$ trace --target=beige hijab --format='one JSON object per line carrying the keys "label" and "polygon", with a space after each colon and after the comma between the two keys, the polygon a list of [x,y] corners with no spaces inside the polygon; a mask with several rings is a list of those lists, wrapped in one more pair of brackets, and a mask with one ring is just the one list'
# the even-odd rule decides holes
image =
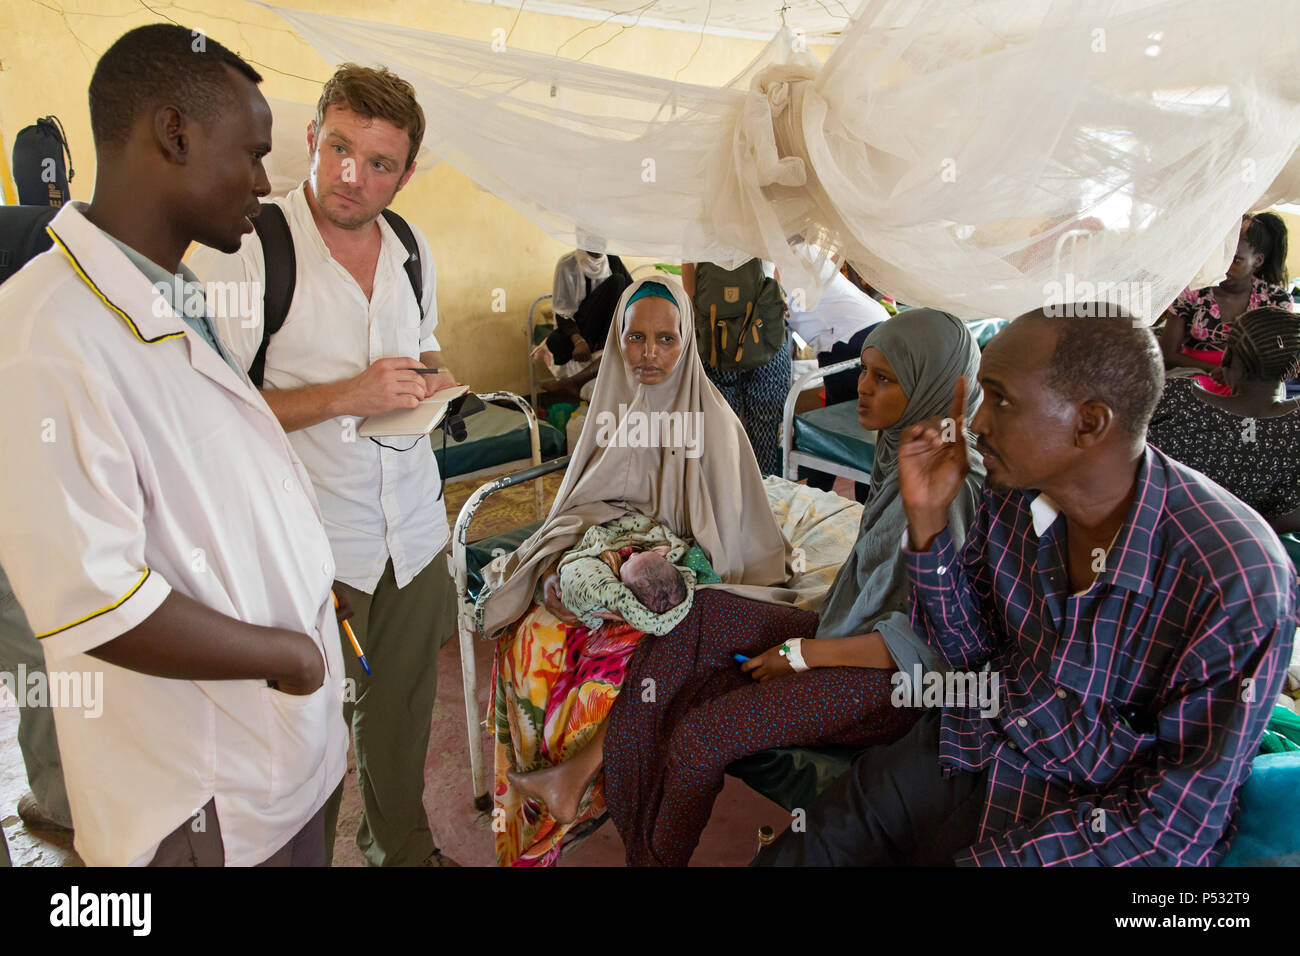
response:
{"label": "beige hijab", "polygon": [[[697,354],[691,302],[676,279],[660,275],[636,281],[621,296],[610,329],[587,418],[554,503],[543,525],[496,569],[486,569],[488,591],[481,605],[483,635],[493,638],[530,608],[537,580],[556,554],[575,547],[589,527],[633,511],[649,516],[702,547],[723,583],[715,586],[758,600],[794,604],[795,593],[781,586],[789,577],[789,546],[772,514],[753,451],[740,421],[706,375]],[[621,344],[630,299],[643,285],[653,282],[666,287],[676,303],[683,348],[676,366],[662,383],[641,385],[623,359]],[[651,413],[677,413],[675,420],[687,426],[699,457],[688,457],[686,448],[641,440],[645,425]]]}

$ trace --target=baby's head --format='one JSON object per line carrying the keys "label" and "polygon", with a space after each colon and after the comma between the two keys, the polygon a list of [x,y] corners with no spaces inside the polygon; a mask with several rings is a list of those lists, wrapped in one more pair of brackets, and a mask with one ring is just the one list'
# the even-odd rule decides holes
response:
{"label": "baby's head", "polygon": [[624,560],[619,572],[620,579],[646,609],[656,614],[661,614],[679,605],[686,599],[687,591],[685,582],[680,572],[671,564],[659,549],[634,553]]}

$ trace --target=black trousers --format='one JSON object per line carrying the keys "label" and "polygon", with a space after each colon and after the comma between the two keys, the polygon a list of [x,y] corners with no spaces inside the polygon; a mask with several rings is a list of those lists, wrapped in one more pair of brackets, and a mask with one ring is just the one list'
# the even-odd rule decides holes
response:
{"label": "black trousers", "polygon": [[[220,867],[225,865],[224,846],[214,798],[162,840],[149,867]],[[325,851],[325,807],[322,807],[285,845],[255,866],[260,867],[328,867]]]}
{"label": "black trousers", "polygon": [[556,322],[557,328],[545,341],[556,365],[565,364],[573,358],[573,344],[571,336],[574,331],[580,333],[593,352],[605,348],[608,332],[617,304],[623,293],[632,282],[629,276],[615,272],[595,286],[583,299],[572,319],[563,322],[558,316]]}
{"label": "black trousers", "polygon": [[808,810],[802,832],[794,832],[793,825],[757,855],[751,866],[950,866],[955,853],[974,843],[985,800],[987,773],[955,772],[945,777],[939,762],[939,711],[927,710],[907,735],[892,744],[868,748],[855,760],[850,770],[828,787]]}

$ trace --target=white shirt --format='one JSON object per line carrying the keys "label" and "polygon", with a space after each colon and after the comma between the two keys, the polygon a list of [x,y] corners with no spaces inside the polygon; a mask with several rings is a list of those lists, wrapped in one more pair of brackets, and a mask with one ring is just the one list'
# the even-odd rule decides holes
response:
{"label": "white shirt", "polygon": [[[305,185],[274,201],[284,210],[293,237],[297,271],[293,301],[281,329],[271,337],[266,356],[264,388],[287,389],[339,381],[359,374],[379,358],[404,356],[417,360],[421,352],[441,350],[433,333],[437,321],[434,267],[423,233],[413,227],[423,268],[423,304],[417,306],[404,266],[408,253],[384,219],[377,220],[384,240],[369,301],[351,274],[332,257],[315,224],[306,199]],[[290,433],[289,439],[312,477],[336,561],[338,580],[372,594],[391,555],[398,587],[404,587],[445,547],[450,538],[437,464],[428,439],[383,439],[389,449],[356,434],[360,417],[344,416]],[[260,290],[266,273],[260,238],[250,232],[236,255],[225,255],[201,246],[190,255],[189,264],[204,283],[250,281]],[[251,366],[262,341],[263,300],[260,294],[252,297],[252,316],[242,318],[232,310],[212,309],[218,334],[246,370]]]}
{"label": "white shirt", "polygon": [[811,311],[796,312],[792,307],[789,319],[790,327],[812,347],[814,352],[828,352],[838,342],[848,342],[858,331],[884,321],[890,317],[885,307],[863,292],[837,270],[832,262],[827,262],[822,273],[824,285],[818,305]]}
{"label": "white shirt", "polygon": [[[9,465],[0,472],[0,560],[43,648],[48,671],[102,674],[102,713],[94,718],[82,707],[56,707],[54,713],[79,854],[91,865],[147,864],[164,838],[214,797],[228,866],[255,865],[279,849],[322,807],[345,772],[347,736],[341,715],[343,663],[330,592],[335,570],[308,476],[263,398],[173,311],[124,253],[83,216],[84,203],[66,204],[50,226],[58,242],[0,288],[0,435]],[[263,680],[194,681],[153,677],[102,662],[86,653],[130,630],[152,614],[173,589],[230,617],[311,634],[326,661],[326,683],[312,695],[297,697],[270,690]]]}

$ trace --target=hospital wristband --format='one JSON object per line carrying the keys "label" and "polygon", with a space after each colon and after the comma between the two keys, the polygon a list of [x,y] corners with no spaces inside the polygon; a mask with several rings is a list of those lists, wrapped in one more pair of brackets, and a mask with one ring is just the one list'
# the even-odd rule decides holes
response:
{"label": "hospital wristband", "polygon": [[792,639],[782,644],[779,650],[780,655],[786,658],[794,672],[803,672],[810,669],[803,657],[801,647],[802,639]]}

